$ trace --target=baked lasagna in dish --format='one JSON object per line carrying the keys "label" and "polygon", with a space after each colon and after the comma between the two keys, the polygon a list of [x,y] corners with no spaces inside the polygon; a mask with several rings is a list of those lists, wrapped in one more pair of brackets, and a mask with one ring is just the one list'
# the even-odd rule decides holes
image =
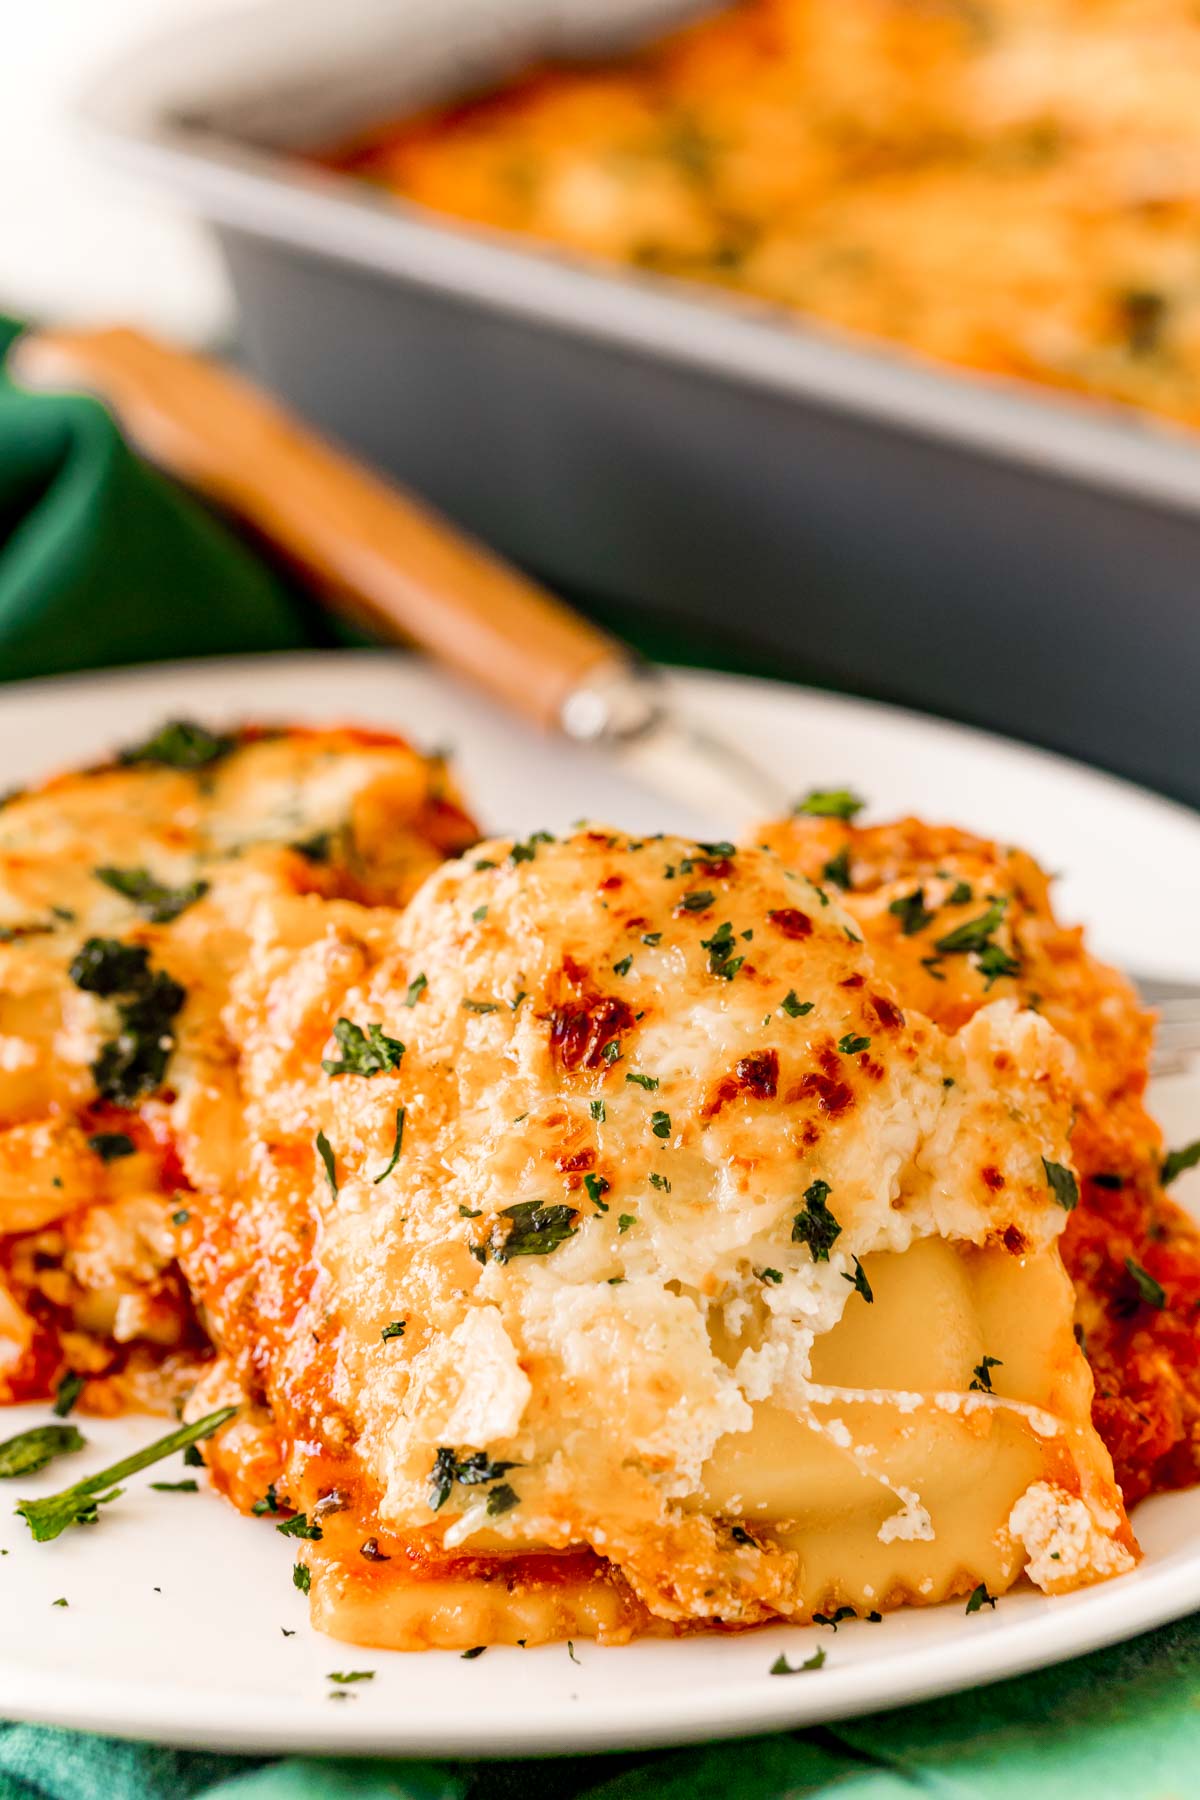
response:
{"label": "baked lasagna in dish", "polygon": [[218,1490],[293,1540],[294,1574],[323,1630],[362,1644],[442,1648],[736,1628],[1002,1593],[1023,1576],[1051,1594],[1128,1571],[1138,1558],[1125,1502],[1194,1479],[1196,1234],[1161,1190],[1161,1140],[1142,1106],[1150,1026],[1127,985],[1054,921],[1041,871],[1020,853],[915,823],[859,830],[848,795],[730,845],[627,835],[601,826],[480,842],[443,765],[392,739],[349,731],[216,734],[177,724],[110,764],[9,800],[0,826],[0,1395],[9,1400],[78,1394],[81,1411],[151,1406],[210,1422],[202,1452]]}
{"label": "baked lasagna in dish", "polygon": [[1188,0],[741,0],[622,60],[543,68],[487,94],[384,129],[322,160],[421,207],[620,265],[706,284],[798,312],[821,325],[895,344],[941,363],[1018,378],[1141,409],[1194,426],[1200,421],[1200,294],[1194,250],[1200,228],[1200,18]]}

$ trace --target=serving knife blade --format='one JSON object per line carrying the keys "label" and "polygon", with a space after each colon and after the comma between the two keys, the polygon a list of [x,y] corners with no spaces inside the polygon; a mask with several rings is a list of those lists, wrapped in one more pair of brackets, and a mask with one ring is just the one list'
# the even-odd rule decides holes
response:
{"label": "serving knife blade", "polygon": [[599,747],[635,782],[681,804],[711,822],[715,832],[739,835],[751,824],[787,813],[792,797],[779,780],[736,742],[695,719],[676,698],[663,675],[651,666],[624,655],[606,661],[568,694],[561,708],[561,727],[569,738]]}

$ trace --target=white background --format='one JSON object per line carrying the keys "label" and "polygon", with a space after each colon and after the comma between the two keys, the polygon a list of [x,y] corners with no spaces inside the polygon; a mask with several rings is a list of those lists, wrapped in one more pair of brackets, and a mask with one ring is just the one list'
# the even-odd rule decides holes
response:
{"label": "white background", "polygon": [[129,322],[150,326],[193,342],[212,341],[228,328],[231,306],[216,254],[202,231],[157,195],[97,164],[75,138],[69,122],[70,97],[106,63],[116,59],[128,43],[201,13],[217,14],[239,0],[32,0],[10,0],[4,7],[4,45],[0,65],[0,310],[34,318]]}

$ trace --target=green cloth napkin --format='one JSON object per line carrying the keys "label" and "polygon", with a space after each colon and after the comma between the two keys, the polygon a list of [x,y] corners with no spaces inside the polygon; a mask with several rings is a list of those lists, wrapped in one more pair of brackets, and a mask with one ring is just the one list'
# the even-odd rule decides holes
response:
{"label": "green cloth napkin", "polygon": [[[197,504],[129,453],[110,417],[99,404],[83,397],[29,397],[0,382],[0,677],[15,679],[116,664],[190,655],[295,649],[317,641],[312,617],[288,594],[282,583]],[[12,322],[0,319],[0,357],[16,331]]]}
{"label": "green cloth napkin", "polygon": [[[855,1800],[1174,1800],[1200,1793],[1200,1624],[1188,1620],[1109,1651],[986,1689],[885,1715],[752,1741],[649,1754],[492,1763],[257,1759],[172,1751],[38,1727],[0,1724],[0,1800],[460,1800]],[[312,609],[218,520],[131,455],[104,410],[88,399],[21,396],[0,379],[0,677],[14,678],[172,656],[290,649],[331,639]],[[676,660],[713,661],[711,647],[659,634],[646,648]],[[0,319],[0,355],[13,330]]]}

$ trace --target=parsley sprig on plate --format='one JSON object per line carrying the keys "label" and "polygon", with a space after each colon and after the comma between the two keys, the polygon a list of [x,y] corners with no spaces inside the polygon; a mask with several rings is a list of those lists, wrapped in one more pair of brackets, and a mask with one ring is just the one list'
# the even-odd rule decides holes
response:
{"label": "parsley sprig on plate", "polygon": [[73,1425],[47,1425],[33,1428],[0,1443],[0,1479],[9,1479],[38,1472],[57,1456],[76,1452],[85,1446],[85,1439]]}
{"label": "parsley sprig on plate", "polygon": [[160,1438],[127,1458],[57,1494],[34,1500],[19,1500],[15,1511],[24,1517],[36,1542],[52,1541],[71,1525],[96,1523],[99,1515],[97,1508],[116,1499],[123,1491],[118,1484],[155,1463],[211,1436],[236,1413],[237,1407],[228,1406]]}

